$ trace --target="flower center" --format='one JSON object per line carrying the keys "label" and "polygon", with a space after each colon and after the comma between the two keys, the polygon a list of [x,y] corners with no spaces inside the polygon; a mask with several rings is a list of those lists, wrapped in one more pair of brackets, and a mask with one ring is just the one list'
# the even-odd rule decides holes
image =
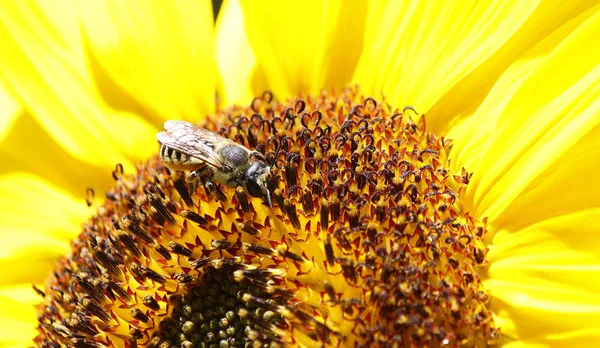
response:
{"label": "flower center", "polygon": [[[186,347],[195,347],[203,344],[236,347],[250,345],[256,341],[268,342],[274,345],[282,341],[276,331],[287,327],[283,318],[270,308],[277,308],[281,301],[274,299],[268,299],[266,304],[249,301],[249,297],[264,298],[270,297],[265,289],[253,283],[236,280],[235,266],[229,265],[219,269],[212,267],[207,267],[204,274],[200,278],[199,285],[188,289],[183,296],[172,295],[169,299],[173,307],[169,318],[162,319],[160,323],[160,329],[151,341],[151,345],[157,347],[169,347],[173,346]],[[258,272],[242,271],[238,276],[244,273],[250,276],[254,283],[259,283],[267,280],[264,274]]]}
{"label": "flower center", "polygon": [[395,109],[383,102],[360,96],[357,90],[346,90],[337,95],[324,94],[284,103],[273,102],[269,93],[255,99],[248,108],[233,107],[205,120],[200,126],[262,154],[270,167],[267,185],[273,204],[272,209],[263,199],[250,197],[242,186],[232,189],[220,184],[190,190],[183,173],[168,170],[157,157],[138,167],[138,173],[125,175],[119,166],[113,174],[117,185],[74,243],[72,251],[59,262],[47,285],[40,311],[38,344],[140,346],[168,347],[264,345],[389,346],[493,343],[500,335],[487,308],[489,297],[476,273],[485,261],[486,249],[481,239],[486,232],[485,224],[461,209],[461,196],[471,176],[468,172],[451,173],[448,157],[450,142],[427,132],[424,119],[411,108]]}

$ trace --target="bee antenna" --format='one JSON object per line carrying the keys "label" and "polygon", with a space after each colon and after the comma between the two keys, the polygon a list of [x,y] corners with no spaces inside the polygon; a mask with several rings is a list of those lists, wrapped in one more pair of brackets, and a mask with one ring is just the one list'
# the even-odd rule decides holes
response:
{"label": "bee antenna", "polygon": [[270,192],[270,191],[267,187],[266,192],[266,200],[268,204],[271,209],[273,208]]}

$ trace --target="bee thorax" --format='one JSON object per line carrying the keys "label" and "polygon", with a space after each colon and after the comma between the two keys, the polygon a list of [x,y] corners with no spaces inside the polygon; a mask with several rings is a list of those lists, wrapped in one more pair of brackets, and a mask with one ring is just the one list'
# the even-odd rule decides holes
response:
{"label": "bee thorax", "polygon": [[249,159],[248,150],[241,146],[237,144],[227,144],[218,150],[220,156],[225,159],[226,162],[230,163],[232,167],[236,168],[237,167],[244,167],[244,168],[248,167],[248,161]]}

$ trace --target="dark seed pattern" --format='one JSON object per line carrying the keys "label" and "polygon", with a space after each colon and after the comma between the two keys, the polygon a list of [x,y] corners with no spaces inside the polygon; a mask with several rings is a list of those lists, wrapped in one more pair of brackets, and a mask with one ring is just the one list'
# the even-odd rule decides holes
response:
{"label": "dark seed pattern", "polygon": [[262,200],[248,196],[242,190],[215,186],[217,194],[200,187],[193,193],[182,180],[183,173],[168,171],[156,156],[137,168],[136,173],[125,173],[119,164],[112,174],[116,185],[72,244],[72,250],[59,261],[45,288],[36,290],[44,299],[39,308],[37,345],[45,347],[70,346],[93,347],[205,347],[349,346],[362,347],[492,345],[500,335],[487,308],[490,298],[476,272],[486,265],[485,224],[461,210],[460,199],[472,175],[465,170],[455,173],[450,172],[448,154],[451,142],[426,132],[425,121],[412,108],[394,109],[383,101],[360,97],[357,90],[346,90],[336,95],[323,94],[283,103],[274,102],[270,92],[254,100],[248,108],[233,107],[207,119],[201,125],[263,154],[272,167],[268,184],[275,206],[271,209]]}
{"label": "dark seed pattern", "polygon": [[[256,287],[243,279],[237,281],[234,276],[234,269],[227,267],[216,269],[212,267],[207,267],[197,286],[190,287],[183,296],[172,296],[169,301],[172,308],[171,315],[160,323],[161,329],[149,347],[175,346],[180,347],[209,347],[214,345],[218,347],[252,347],[252,343],[259,340],[267,343],[262,346],[273,347],[283,346],[283,341],[278,335],[278,331],[286,328],[286,323],[282,316],[273,311],[278,311],[284,298],[271,296],[262,289]],[[252,275],[266,282],[270,273]],[[252,298],[269,298],[265,303],[256,303]]]}

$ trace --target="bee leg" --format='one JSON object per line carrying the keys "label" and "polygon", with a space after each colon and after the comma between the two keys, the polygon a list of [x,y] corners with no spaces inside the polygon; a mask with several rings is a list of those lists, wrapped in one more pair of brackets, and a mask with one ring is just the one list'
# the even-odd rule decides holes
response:
{"label": "bee leg", "polygon": [[204,187],[208,195],[215,195],[217,201],[226,201],[227,199],[225,195],[218,185],[211,181],[206,177],[202,177],[201,179]]}
{"label": "bee leg", "polygon": [[211,195],[214,193],[217,188],[217,184],[216,186],[212,181],[205,179],[206,180],[202,180],[202,183],[205,188],[206,192]]}
{"label": "bee leg", "polygon": [[193,193],[197,188],[199,182],[204,186],[207,196],[214,194],[216,195],[216,199],[225,201],[226,197],[222,191],[220,190],[219,186],[210,180],[213,174],[211,170],[206,167],[202,167],[190,172],[191,173],[185,178],[189,185],[193,185]]}
{"label": "bee leg", "polygon": [[217,201],[226,201],[227,199],[227,198],[223,192],[218,185],[214,185],[215,192]]}
{"label": "bee leg", "polygon": [[199,178],[196,176],[191,174],[187,176],[186,176],[185,180],[188,185],[188,188],[189,192],[194,193],[196,192],[198,186]]}
{"label": "bee leg", "polygon": [[205,182],[207,179],[209,173],[207,173],[207,167],[201,167],[197,169],[192,171],[187,175],[185,179],[188,185],[190,192],[195,193],[198,187],[198,183],[201,182],[205,186]]}

